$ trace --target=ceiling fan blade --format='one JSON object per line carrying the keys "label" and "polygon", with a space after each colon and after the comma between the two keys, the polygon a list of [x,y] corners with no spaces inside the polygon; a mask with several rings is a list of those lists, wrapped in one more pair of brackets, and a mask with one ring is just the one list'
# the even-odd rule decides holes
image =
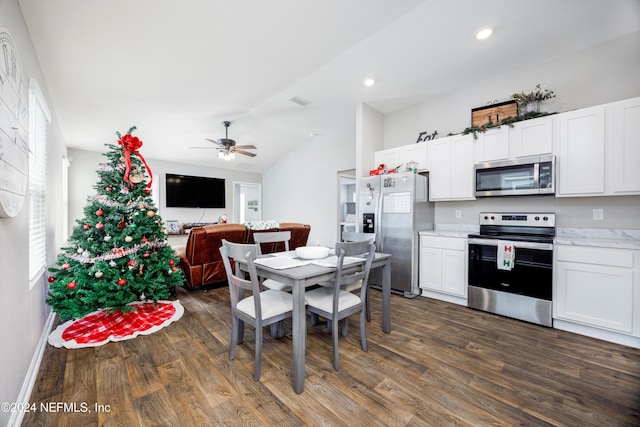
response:
{"label": "ceiling fan blade", "polygon": [[237,150],[233,150],[232,152],[248,156],[253,157],[257,156],[255,155],[257,154],[246,151],[235,149]]}
{"label": "ceiling fan blade", "polygon": [[238,149],[256,149],[258,148],[253,145],[235,145],[235,148]]}
{"label": "ceiling fan blade", "polygon": [[214,140],[204,138],[206,139],[206,140],[215,144],[222,148],[225,148],[225,146]]}

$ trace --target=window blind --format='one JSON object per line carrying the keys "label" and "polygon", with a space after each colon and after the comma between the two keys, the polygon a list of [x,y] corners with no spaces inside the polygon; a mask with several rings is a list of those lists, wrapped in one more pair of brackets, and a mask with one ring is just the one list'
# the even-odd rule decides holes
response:
{"label": "window blind", "polygon": [[46,163],[47,123],[51,120],[47,106],[39,86],[35,79],[29,79],[29,185],[29,278],[32,282],[46,267]]}

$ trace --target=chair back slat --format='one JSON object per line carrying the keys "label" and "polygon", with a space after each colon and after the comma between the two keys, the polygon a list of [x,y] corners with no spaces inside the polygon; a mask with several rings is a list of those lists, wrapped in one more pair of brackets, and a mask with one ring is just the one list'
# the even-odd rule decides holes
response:
{"label": "chair back slat", "polygon": [[284,251],[289,251],[289,242],[291,239],[291,231],[279,231],[277,232],[258,232],[254,233],[253,237],[256,244],[257,250],[257,255],[262,255],[262,245],[269,243],[274,243],[273,247],[270,247],[268,252],[270,253],[275,251],[276,246],[275,244],[280,243],[284,243]]}

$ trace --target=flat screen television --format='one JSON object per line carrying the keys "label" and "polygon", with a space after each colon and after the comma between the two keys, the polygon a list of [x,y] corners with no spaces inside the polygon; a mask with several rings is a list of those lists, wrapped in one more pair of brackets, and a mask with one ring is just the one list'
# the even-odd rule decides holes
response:
{"label": "flat screen television", "polygon": [[171,174],[167,173],[165,179],[165,183],[166,207],[212,208],[225,208],[225,180],[220,178],[201,177],[195,176]]}

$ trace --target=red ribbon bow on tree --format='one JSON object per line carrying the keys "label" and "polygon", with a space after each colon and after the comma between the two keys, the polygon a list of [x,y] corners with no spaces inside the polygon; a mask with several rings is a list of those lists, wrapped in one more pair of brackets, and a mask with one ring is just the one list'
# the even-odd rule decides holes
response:
{"label": "red ribbon bow on tree", "polygon": [[129,183],[133,186],[136,183],[131,182],[129,178],[130,171],[131,167],[131,162],[130,157],[131,153],[132,153],[138,156],[144,164],[149,175],[150,180],[147,184],[147,188],[151,187],[153,178],[152,173],[144,158],[137,150],[142,146],[142,141],[137,137],[135,137],[128,133],[120,138],[118,142],[119,145],[122,145],[125,151],[126,165],[124,180]]}

